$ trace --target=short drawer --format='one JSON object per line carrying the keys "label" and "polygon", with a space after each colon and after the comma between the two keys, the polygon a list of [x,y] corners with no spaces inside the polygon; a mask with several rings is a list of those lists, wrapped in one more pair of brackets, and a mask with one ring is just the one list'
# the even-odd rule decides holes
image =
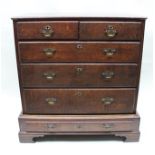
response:
{"label": "short drawer", "polygon": [[142,23],[140,22],[130,22],[112,21],[82,21],[84,22],[80,22],[80,39],[83,40],[141,40],[143,36],[142,37],[143,32]]}
{"label": "short drawer", "polygon": [[35,114],[107,114],[128,113],[133,113],[134,111],[135,98],[136,94],[136,89],[129,89],[125,88],[117,89],[111,89],[107,88],[109,89],[24,89],[23,94],[24,108],[25,106],[24,113]]}
{"label": "short drawer", "polygon": [[22,64],[21,67],[21,72],[22,86],[25,87],[136,87],[138,83],[137,84],[138,74],[138,68],[137,64],[116,64],[110,63],[112,64],[100,63],[93,63],[89,64],[83,63],[60,63],[48,64],[50,63],[45,64],[39,63],[41,64]]}
{"label": "short drawer", "polygon": [[78,133],[78,131],[81,135],[82,133],[89,134],[89,132],[93,132],[114,131],[137,131],[139,128],[139,116],[135,114],[129,114],[123,115],[125,114],[113,115],[63,115],[36,115],[28,115],[24,114],[19,117],[20,130],[24,132],[51,132],[58,134],[61,133]]}
{"label": "short drawer", "polygon": [[23,62],[138,62],[140,51],[140,42],[64,42],[60,41],[62,42],[19,42],[18,47],[19,45],[19,51],[20,61]]}
{"label": "short drawer", "polygon": [[55,39],[77,39],[78,37],[78,22],[76,21],[35,21],[31,22],[18,22],[17,25],[17,38],[20,39],[30,39],[34,40],[44,39],[50,40]]}

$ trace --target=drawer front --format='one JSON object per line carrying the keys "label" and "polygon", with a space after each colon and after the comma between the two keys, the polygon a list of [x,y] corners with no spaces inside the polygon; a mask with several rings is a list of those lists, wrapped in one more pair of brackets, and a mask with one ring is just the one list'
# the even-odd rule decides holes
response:
{"label": "drawer front", "polygon": [[95,64],[72,64],[62,63],[59,63],[55,64],[39,64],[27,64],[21,65],[21,73],[22,85],[25,87],[135,87],[137,86],[138,68],[136,64],[99,64],[101,63]]}
{"label": "drawer front", "polygon": [[137,62],[139,58],[140,48],[140,43],[138,42],[19,42],[19,50],[20,60],[23,62]]}
{"label": "drawer front", "polygon": [[56,39],[77,39],[78,37],[78,22],[74,21],[39,21],[41,22],[37,21],[39,22],[18,22],[17,25],[17,38],[20,39],[45,39],[49,40]]}
{"label": "drawer front", "polygon": [[49,132],[49,131],[57,134],[60,133],[77,133],[79,132],[80,134],[85,133],[89,134],[89,130],[91,132],[96,131],[100,131],[101,134],[103,130],[104,131],[138,131],[139,127],[139,116],[137,115],[128,114],[124,115],[125,114],[113,115],[52,115],[52,117],[48,115],[29,115],[31,114],[26,115],[24,114],[19,117],[20,130],[28,132],[28,131]]}
{"label": "drawer front", "polygon": [[26,108],[23,113],[40,114],[99,114],[120,113],[132,113],[135,102],[135,93],[136,93],[135,89],[25,89],[23,94],[24,98],[24,104]]}
{"label": "drawer front", "polygon": [[142,38],[142,23],[140,22],[128,22],[110,21],[112,22],[106,21],[101,22],[103,21],[98,22],[96,21],[91,22],[87,22],[83,21],[85,22],[80,22],[80,39],[83,40],[141,40]]}
{"label": "drawer front", "polygon": [[105,122],[107,121],[91,122],[87,121],[89,122],[84,121],[80,122],[73,122],[55,121],[42,121],[36,120],[38,121],[29,121],[22,124],[23,125],[22,130],[24,127],[24,130],[28,132],[28,131],[41,132],[77,132],[94,132],[113,131],[132,131],[134,127],[135,123],[131,121],[119,121],[113,122],[115,121],[111,121]]}

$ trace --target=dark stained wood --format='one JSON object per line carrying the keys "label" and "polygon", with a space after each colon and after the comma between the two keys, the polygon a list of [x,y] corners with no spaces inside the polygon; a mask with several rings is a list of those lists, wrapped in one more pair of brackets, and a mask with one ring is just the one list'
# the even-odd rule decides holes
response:
{"label": "dark stained wood", "polygon": [[[136,87],[137,85],[137,70],[138,68],[136,64],[99,64],[101,63],[95,64],[96,63],[88,64],[70,64],[66,63],[64,64],[56,63],[58,64],[27,64],[21,65],[22,81],[22,85],[25,87]],[[103,71],[104,72],[113,72],[114,74],[111,79],[107,79],[102,76]],[[45,73],[51,73],[51,72],[55,74],[55,77],[51,80],[46,79]],[[82,70],[78,75],[77,71],[77,68],[82,68],[83,72]]]}
{"label": "dark stained wood", "polygon": [[[136,113],[137,100],[138,96],[139,82],[143,44],[145,22],[145,18],[123,18],[101,17],[53,17],[39,18],[13,18],[15,38],[16,54],[19,80],[23,109],[24,114],[19,117],[20,132],[19,136],[20,142],[34,142],[34,137],[43,137],[47,135],[114,135],[122,138],[126,141],[138,141],[140,133],[139,130],[139,117]],[[102,107],[97,98],[103,95],[113,95],[118,100],[109,105]],[[59,108],[53,105],[53,109],[47,108],[47,104],[42,102],[47,95],[52,96],[56,96],[62,101],[56,100],[59,104]],[[48,38],[44,37],[42,33],[42,27],[50,25],[55,32]],[[46,56],[41,52],[43,48],[47,48],[55,47],[56,51],[52,58]],[[112,57],[108,57],[101,52],[101,48],[116,48],[116,52]],[[109,38],[104,34],[110,24],[116,31],[116,36]],[[103,79],[101,75],[102,71],[112,71],[116,74],[110,79]],[[43,74],[45,72],[53,71],[57,74],[53,79],[48,81]],[[72,97],[74,91],[79,95],[81,91],[85,94],[79,97]],[[80,67],[84,70],[77,75],[76,69],[81,70]],[[104,129],[100,129],[103,122]],[[56,128],[53,128],[53,124],[56,124]],[[55,111],[60,112],[59,115]]]}
{"label": "dark stained wood", "polygon": [[[80,22],[80,39],[83,40],[141,40],[142,38],[142,31],[143,31],[142,27],[142,23],[140,22],[128,22],[110,21],[91,21],[92,22],[86,21],[87,22],[83,21],[84,22]],[[109,25],[113,26],[114,30],[118,31],[117,32],[116,36],[112,38],[107,37],[105,33],[108,27],[108,25]]]}
{"label": "dark stained wood", "polygon": [[[47,40],[58,39],[77,39],[78,37],[78,25],[77,21],[43,21],[38,21],[36,22],[18,22],[17,25],[17,35],[18,39],[43,39]],[[54,32],[52,36],[48,38],[44,37],[42,33],[44,26],[51,26]]]}
{"label": "dark stained wood", "polygon": [[143,21],[142,24],[142,30],[143,28],[142,34],[142,38],[140,44],[141,42],[140,47],[141,45],[140,49],[141,53],[140,51],[140,57],[138,61],[139,66],[138,73],[138,78],[139,76],[138,80],[137,85],[138,83],[137,90],[137,94],[136,103],[134,107],[136,113],[137,106],[138,96],[139,91],[139,87],[141,72],[141,68],[142,64],[141,66],[142,63],[143,49],[144,36],[145,28],[145,21]]}
{"label": "dark stained wood", "polygon": [[[24,97],[23,101],[25,105],[26,109],[24,109],[24,113],[39,114],[98,114],[127,113],[133,113],[133,107],[135,103],[135,93],[136,89],[25,89],[24,92]],[[107,105],[102,101],[102,98],[107,98],[105,97],[110,97],[114,99],[114,100],[111,104]],[[55,98],[56,100],[55,104],[51,105],[45,100],[48,98]]]}
{"label": "dark stained wood", "polygon": [[[20,61],[23,62],[137,62],[139,58],[140,50],[140,43],[138,42],[70,42],[64,42],[60,41],[62,42],[19,42],[19,49]],[[48,48],[53,48],[56,50],[52,56],[47,56],[45,52],[43,50]],[[114,49],[117,51],[115,52],[114,52],[113,56],[107,56],[104,50],[108,48]]]}
{"label": "dark stained wood", "polygon": [[[53,116],[47,115],[37,115],[39,116],[33,115],[22,115],[19,117],[20,129],[20,130],[24,132],[25,131],[30,132],[28,131],[34,132],[32,131],[53,132],[58,132],[56,133],[63,132],[82,132],[89,131],[87,132],[98,131],[125,131],[137,131],[139,126],[139,116],[135,114],[131,114],[123,115],[119,114],[121,115],[111,115],[105,115],[105,117],[102,115],[75,115],[51,115]],[[106,123],[110,125],[110,128],[105,125]],[[52,128],[52,124],[54,125],[55,123],[55,127]],[[79,125],[81,125],[81,128],[79,128]],[[55,129],[57,128],[58,130]]]}

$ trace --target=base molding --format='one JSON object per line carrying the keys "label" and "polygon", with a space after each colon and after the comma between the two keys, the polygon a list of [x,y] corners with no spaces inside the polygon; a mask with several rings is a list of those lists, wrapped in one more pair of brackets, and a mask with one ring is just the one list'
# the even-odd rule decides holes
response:
{"label": "base molding", "polygon": [[140,118],[138,114],[133,114],[111,115],[29,115],[21,114],[19,117],[19,124],[20,128],[19,137],[20,142],[25,143],[30,143],[35,142],[36,137],[55,136],[66,135],[70,136],[71,135],[85,135],[89,136],[94,135],[110,135],[118,137],[121,137],[123,141],[128,142],[135,142],[139,141],[140,134],[139,129],[139,124]]}
{"label": "base molding", "polygon": [[31,132],[19,132],[19,141],[22,143],[32,143],[36,142],[35,139],[36,138],[44,138],[44,136],[51,135],[49,136],[54,135],[106,135],[110,136],[110,135],[118,137],[121,137],[123,141],[128,142],[137,142],[139,141],[140,133],[141,132],[115,132],[105,133],[107,132],[99,133],[70,133],[72,134],[64,133],[55,133],[57,134],[49,133],[37,133],[33,132],[35,133]]}

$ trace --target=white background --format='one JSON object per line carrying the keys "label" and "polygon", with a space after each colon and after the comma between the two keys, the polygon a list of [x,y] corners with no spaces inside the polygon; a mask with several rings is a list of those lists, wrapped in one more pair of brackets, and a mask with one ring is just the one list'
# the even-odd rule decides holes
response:
{"label": "white background", "polygon": [[[115,154],[123,155],[140,154],[144,153],[150,155],[155,154],[154,144],[155,134],[155,104],[153,94],[153,68],[152,64],[153,60],[153,33],[152,35],[153,27],[153,0],[81,0],[11,0],[0,0],[0,41],[1,63],[1,77],[0,110],[0,155],[11,154],[23,154],[21,155],[35,154],[39,155],[44,154],[59,154],[68,155],[75,154],[73,155],[87,154],[91,155],[102,154],[106,154],[110,155]],[[81,141],[83,142],[75,141],[56,141],[40,142],[33,144],[22,144],[18,142],[18,131],[19,131],[17,118],[21,110],[21,103],[20,99],[16,65],[14,44],[13,35],[13,26],[10,18],[18,16],[138,16],[147,17],[144,43],[143,58],[141,80],[138,104],[138,110],[141,116],[141,123],[140,127],[141,133],[140,143],[124,143],[121,141]]]}

